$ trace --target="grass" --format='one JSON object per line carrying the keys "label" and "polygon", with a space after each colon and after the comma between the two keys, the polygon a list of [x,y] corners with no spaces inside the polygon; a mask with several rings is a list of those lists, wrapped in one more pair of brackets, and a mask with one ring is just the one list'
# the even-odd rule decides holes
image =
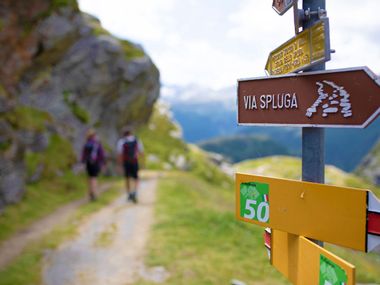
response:
{"label": "grass", "polygon": [[99,234],[95,241],[95,246],[100,247],[105,247],[109,246],[112,242],[115,234],[117,231],[117,225],[113,223],[112,223],[103,231]]}
{"label": "grass", "polygon": [[[156,222],[153,228],[148,248],[149,253],[146,259],[147,266],[164,266],[170,273],[169,279],[164,284],[198,284],[229,284],[231,279],[238,279],[250,284],[254,282],[262,282],[259,284],[288,284],[274,268],[270,266],[262,238],[263,230],[237,221],[234,215],[234,200],[232,183],[223,187],[206,181],[193,174],[181,172],[174,172],[160,181],[158,189],[158,199],[155,212]],[[148,281],[141,280],[135,284],[143,285],[154,284]]]}
{"label": "grass", "polygon": [[69,222],[63,225],[59,225],[51,232],[45,236],[39,241],[29,245],[20,256],[4,269],[0,271],[0,285],[19,285],[40,284],[41,282],[42,263],[44,255],[46,251],[55,249],[66,240],[76,236],[78,224],[91,214],[101,209],[113,201],[117,197],[120,195],[120,190],[122,187],[122,181],[112,184],[110,189],[102,194],[95,203],[87,203],[78,208],[73,214]]}
{"label": "grass", "polygon": [[144,57],[145,55],[144,51],[140,48],[134,44],[129,41],[125,40],[120,40],[124,52],[125,58],[126,60],[130,60],[136,58]]}
{"label": "grass", "polygon": [[190,145],[189,150],[189,169],[193,174],[202,179],[217,186],[227,187],[232,184],[232,179],[223,173],[218,166],[217,166],[208,159],[205,152],[196,146],[194,145]]}
{"label": "grass", "polygon": [[64,101],[70,109],[71,111],[78,120],[83,123],[86,124],[90,122],[90,114],[83,108],[74,100],[73,101],[72,95],[70,92],[66,91],[63,92]]}
{"label": "grass", "polygon": [[52,212],[60,206],[79,198],[85,196],[85,192],[87,188],[86,181],[84,176],[76,176],[71,173],[66,173],[61,177],[44,181],[27,186],[26,193],[21,203],[7,206],[4,211],[0,216],[0,242],[8,238],[17,231],[26,227],[36,220],[37,220]]}
{"label": "grass", "polygon": [[[50,136],[49,146],[42,152],[35,153],[28,151],[25,157],[27,177],[31,177],[41,165],[42,169],[40,175],[40,179],[36,182],[27,184],[25,194],[20,203],[7,206],[0,215],[0,242],[8,238],[17,231],[29,225],[34,221],[50,213],[60,206],[84,196],[87,188],[86,176],[82,175],[76,175],[69,170],[70,168],[77,159],[75,154],[69,141],[55,134]],[[59,153],[59,159],[56,158]]]}
{"label": "grass", "polygon": [[179,127],[172,122],[165,107],[161,105],[157,106],[156,105],[148,124],[138,130],[137,134],[144,144],[144,151],[146,155],[146,167],[150,169],[162,169],[169,168],[171,169],[176,167],[176,159],[179,157],[183,157],[187,162],[188,158],[188,146],[178,136],[174,135],[180,132]]}
{"label": "grass", "polygon": [[4,113],[5,120],[6,120],[10,123],[12,127],[16,129],[20,129],[32,131],[39,131],[41,132],[45,130],[47,123],[52,121],[52,117],[46,112],[36,109],[32,107],[24,106],[17,106],[8,112]]}
{"label": "grass", "polygon": [[63,138],[55,134],[50,136],[49,144],[46,149],[41,152],[33,152],[27,151],[26,156],[27,176],[30,177],[35,173],[40,166],[42,166],[41,176],[40,179],[50,179],[56,177],[71,167],[77,160],[76,155],[70,142]]}

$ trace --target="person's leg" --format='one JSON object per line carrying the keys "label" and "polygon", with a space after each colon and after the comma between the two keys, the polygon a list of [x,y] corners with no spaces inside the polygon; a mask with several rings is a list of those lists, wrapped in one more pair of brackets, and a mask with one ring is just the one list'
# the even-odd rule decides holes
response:
{"label": "person's leg", "polygon": [[127,198],[128,201],[131,200],[131,189],[130,172],[128,163],[124,163],[123,165],[124,171],[125,183]]}
{"label": "person's leg", "polygon": [[126,190],[127,194],[131,193],[131,181],[129,176],[125,176],[125,182]]}
{"label": "person's leg", "polygon": [[136,163],[134,163],[131,168],[131,176],[133,179],[132,197],[133,202],[137,203],[137,195],[139,183],[138,172],[138,164]]}
{"label": "person's leg", "polygon": [[96,199],[96,195],[97,181],[96,177],[89,177],[89,197],[91,201],[97,200]]}
{"label": "person's leg", "polygon": [[86,167],[88,178],[88,194],[90,201],[94,201],[96,198],[96,193],[97,179],[98,169],[93,165],[88,163],[87,162]]}

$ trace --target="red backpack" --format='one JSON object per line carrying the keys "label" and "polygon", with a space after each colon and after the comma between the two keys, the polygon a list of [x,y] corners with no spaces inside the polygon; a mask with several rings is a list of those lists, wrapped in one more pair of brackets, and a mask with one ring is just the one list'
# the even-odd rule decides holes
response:
{"label": "red backpack", "polygon": [[126,162],[136,163],[137,162],[138,154],[138,143],[136,138],[132,139],[134,140],[129,141],[125,141],[123,145],[123,161]]}

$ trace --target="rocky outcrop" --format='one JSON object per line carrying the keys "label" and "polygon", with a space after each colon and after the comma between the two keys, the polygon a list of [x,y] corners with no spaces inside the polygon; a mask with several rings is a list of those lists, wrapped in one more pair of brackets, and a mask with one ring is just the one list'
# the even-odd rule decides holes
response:
{"label": "rocky outcrop", "polygon": [[375,146],[366,156],[355,172],[360,176],[365,178],[369,180],[376,185],[380,185],[380,141],[378,141],[378,142]]}
{"label": "rocky outcrop", "polygon": [[[103,29],[96,18],[80,12],[75,0],[32,0],[28,1],[16,0],[5,0],[0,3],[0,91],[0,206],[18,201],[22,196],[28,176],[38,177],[48,166],[40,156],[47,149],[54,149],[54,143],[70,145],[71,150],[66,153],[57,153],[57,159],[65,155],[65,166],[74,164],[84,139],[84,134],[89,127],[96,128],[100,137],[111,155],[120,129],[126,125],[138,126],[146,122],[159,95],[159,72],[149,57],[140,46],[125,40],[116,39]],[[64,170],[58,168],[54,170],[57,174]]]}

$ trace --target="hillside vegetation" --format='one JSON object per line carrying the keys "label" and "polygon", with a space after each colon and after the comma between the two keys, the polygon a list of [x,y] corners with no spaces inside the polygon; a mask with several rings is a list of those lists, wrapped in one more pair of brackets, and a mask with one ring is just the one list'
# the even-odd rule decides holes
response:
{"label": "hillside vegetation", "polygon": [[362,162],[356,170],[355,173],[356,173],[361,176],[364,177],[373,183],[377,185],[380,185],[380,139],[368,155],[364,158]]}
{"label": "hillside vegetation", "polygon": [[[163,266],[169,273],[169,277],[164,284],[229,284],[231,279],[237,279],[249,284],[290,284],[269,263],[263,243],[263,228],[236,221],[235,213],[234,181],[223,173],[207,159],[208,154],[196,147],[180,143],[181,139],[168,135],[175,127],[167,117],[167,113],[156,110],[150,123],[157,124],[156,128],[150,125],[150,140],[145,132],[140,133],[150,149],[149,144],[158,144],[155,155],[164,158],[161,154],[173,152],[186,157],[185,171],[167,171],[159,184],[157,205],[155,211],[156,221],[152,230],[145,262],[150,266]],[[240,163],[236,165],[237,169],[247,172],[251,171],[257,174],[296,179],[301,179],[301,162],[297,158],[285,156],[274,156]],[[327,245],[327,248],[357,266],[357,281],[365,283],[380,282],[380,258],[373,254],[367,254]],[[345,172],[333,166],[327,166],[326,183],[331,184],[371,189],[380,197],[380,190],[356,176]],[[137,284],[142,285],[155,284],[141,279]],[[165,137],[164,143],[153,140],[161,135]],[[174,163],[170,168],[175,169]]]}

